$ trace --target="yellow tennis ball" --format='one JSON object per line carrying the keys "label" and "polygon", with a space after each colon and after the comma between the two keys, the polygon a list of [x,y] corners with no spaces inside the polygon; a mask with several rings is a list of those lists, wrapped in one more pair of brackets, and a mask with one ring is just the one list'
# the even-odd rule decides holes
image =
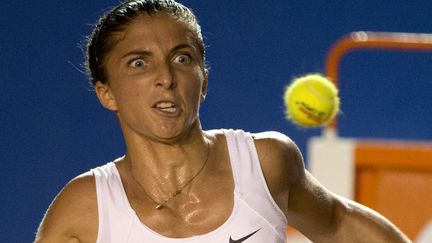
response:
{"label": "yellow tennis ball", "polygon": [[312,127],[323,126],[335,116],[339,110],[340,100],[339,102],[338,90],[333,83],[327,78],[319,74],[311,74],[301,77],[295,78],[289,86],[285,89],[284,99],[287,117],[295,123],[304,127]]}

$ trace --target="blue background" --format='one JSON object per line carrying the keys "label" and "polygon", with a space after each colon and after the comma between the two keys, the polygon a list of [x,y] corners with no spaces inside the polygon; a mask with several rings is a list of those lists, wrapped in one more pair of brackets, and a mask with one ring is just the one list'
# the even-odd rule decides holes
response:
{"label": "blue background", "polygon": [[[68,1],[27,1],[2,1],[0,20],[1,43],[0,48],[0,156],[1,214],[0,242],[31,242],[44,212],[53,198],[68,180],[81,173],[122,155],[124,148],[121,134],[114,116],[102,108],[88,86],[88,81],[82,70],[84,38],[91,32],[92,25],[105,10],[115,4],[117,0],[95,1],[80,0]],[[208,47],[207,56],[211,68],[209,94],[200,112],[204,128],[241,128],[248,131],[277,130],[290,136],[305,153],[307,138],[320,135],[321,129],[301,129],[285,120],[282,98],[283,90],[293,77],[313,72],[323,72],[326,53],[335,41],[349,32],[362,30],[432,33],[431,2],[406,0],[298,1],[281,0],[255,1],[201,1],[183,0],[184,4],[193,8],[200,20]],[[344,58],[341,67],[341,86],[342,112],[340,116],[340,135],[345,137],[415,139],[428,141],[432,139],[431,53],[363,51],[353,53]]]}

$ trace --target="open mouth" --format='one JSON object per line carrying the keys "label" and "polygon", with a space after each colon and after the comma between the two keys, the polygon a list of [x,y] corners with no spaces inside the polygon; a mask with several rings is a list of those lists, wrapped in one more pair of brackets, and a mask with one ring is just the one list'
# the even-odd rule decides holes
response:
{"label": "open mouth", "polygon": [[163,102],[159,102],[153,107],[163,112],[168,113],[175,113],[177,111],[177,107],[174,103],[167,101],[161,101]]}

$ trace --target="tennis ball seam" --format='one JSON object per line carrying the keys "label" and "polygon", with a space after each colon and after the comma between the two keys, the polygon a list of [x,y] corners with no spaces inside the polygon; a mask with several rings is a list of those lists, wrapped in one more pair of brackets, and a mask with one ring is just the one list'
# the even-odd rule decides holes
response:
{"label": "tennis ball seam", "polygon": [[309,83],[305,83],[306,88],[315,96],[319,99],[324,102],[329,103],[333,102],[335,97],[328,97],[320,93]]}

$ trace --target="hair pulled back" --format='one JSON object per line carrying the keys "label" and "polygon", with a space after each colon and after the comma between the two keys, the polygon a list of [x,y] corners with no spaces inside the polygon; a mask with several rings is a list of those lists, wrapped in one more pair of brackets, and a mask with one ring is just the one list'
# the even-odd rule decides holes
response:
{"label": "hair pulled back", "polygon": [[87,49],[85,65],[93,87],[97,81],[104,83],[108,81],[104,65],[105,59],[116,43],[113,37],[114,34],[125,30],[130,23],[138,16],[142,14],[152,15],[159,12],[167,13],[187,25],[195,37],[197,45],[202,56],[203,64],[205,68],[205,48],[200,26],[192,10],[173,0],[129,0],[113,8],[100,18],[87,42]]}

